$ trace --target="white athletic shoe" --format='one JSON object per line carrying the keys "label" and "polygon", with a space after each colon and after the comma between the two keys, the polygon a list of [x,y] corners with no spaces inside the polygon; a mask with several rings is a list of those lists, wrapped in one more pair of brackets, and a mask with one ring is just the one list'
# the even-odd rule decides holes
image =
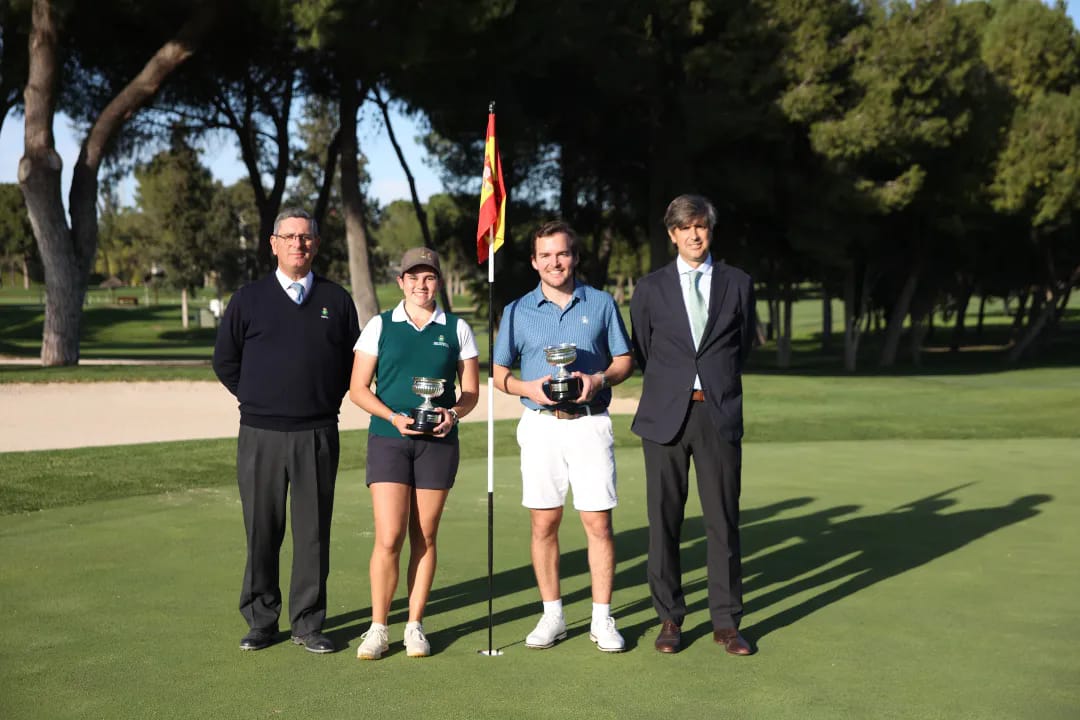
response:
{"label": "white athletic shoe", "polygon": [[604,652],[622,652],[625,648],[625,642],[623,638],[616,628],[615,619],[609,616],[602,625],[592,624],[590,632],[590,640],[596,643],[598,649]]}
{"label": "white athletic shoe", "polygon": [[404,643],[408,657],[426,657],[430,655],[430,645],[423,631],[421,623],[411,624],[411,623],[406,626],[404,634]]}
{"label": "white athletic shoe", "polygon": [[362,642],[358,648],[357,655],[358,659],[365,660],[378,660],[389,648],[388,630],[384,628],[371,628],[361,636]]}
{"label": "white athletic shoe", "polygon": [[558,641],[567,638],[567,633],[565,621],[562,615],[555,617],[544,613],[534,629],[525,639],[526,646],[530,648],[543,649],[552,647]]}

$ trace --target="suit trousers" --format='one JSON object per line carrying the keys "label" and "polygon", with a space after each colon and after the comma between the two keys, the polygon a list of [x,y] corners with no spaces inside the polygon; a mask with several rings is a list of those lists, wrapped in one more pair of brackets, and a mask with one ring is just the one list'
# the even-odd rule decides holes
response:
{"label": "suit trousers", "polygon": [[279,579],[279,559],[286,526],[286,501],[291,486],[291,513],[293,558],[290,582],[289,609],[292,634],[298,636],[321,630],[326,614],[326,582],[329,572],[330,532],[339,449],[337,425],[302,431],[275,431],[240,425],[237,451],[237,475],[247,540],[247,560],[240,597],[239,609],[251,628],[277,629],[282,601]]}
{"label": "suit trousers", "polygon": [[692,402],[682,429],[671,443],[661,444],[642,439],[646,473],[649,538],[647,573],[653,605],[661,620],[670,620],[681,626],[687,610],[682,581],[680,543],[689,483],[689,463],[693,459],[706,539],[706,559],[710,618],[714,629],[738,628],[743,613],[739,521],[739,500],[741,485],[741,442],[728,440],[717,433],[704,403]]}

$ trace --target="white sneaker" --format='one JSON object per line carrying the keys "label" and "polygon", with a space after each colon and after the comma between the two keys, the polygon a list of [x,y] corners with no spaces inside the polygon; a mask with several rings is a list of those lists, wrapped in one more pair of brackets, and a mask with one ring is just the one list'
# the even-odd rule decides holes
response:
{"label": "white sneaker", "polygon": [[371,628],[361,636],[362,642],[358,648],[357,655],[358,659],[367,660],[378,660],[389,648],[388,630],[384,628]]}
{"label": "white sneaker", "polygon": [[423,631],[421,623],[411,624],[411,623],[406,626],[404,634],[404,643],[408,657],[426,657],[430,655],[430,645]]}
{"label": "white sneaker", "polygon": [[530,648],[543,649],[552,647],[556,641],[566,639],[567,633],[565,621],[562,615],[556,616],[544,614],[539,621],[534,629],[525,639],[526,646]]}
{"label": "white sneaker", "polygon": [[615,619],[609,616],[602,625],[598,626],[593,624],[590,631],[590,640],[596,643],[598,649],[604,652],[622,652],[625,648],[625,642],[623,638],[616,628]]}

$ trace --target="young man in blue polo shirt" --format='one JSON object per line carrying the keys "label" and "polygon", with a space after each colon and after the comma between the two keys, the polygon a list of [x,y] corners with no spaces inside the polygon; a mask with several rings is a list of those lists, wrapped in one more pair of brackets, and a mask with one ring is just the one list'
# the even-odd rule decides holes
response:
{"label": "young man in blue polo shirt", "polygon": [[[521,397],[524,410],[517,432],[521,455],[524,506],[531,510],[531,556],[544,611],[535,629],[525,639],[529,648],[548,648],[567,635],[559,586],[559,532],[567,490],[573,489],[574,507],[578,509],[587,537],[593,604],[590,638],[602,652],[621,652],[625,644],[610,615],[615,562],[611,510],[617,503],[612,424],[607,411],[611,398],[610,387],[623,381],[632,371],[631,343],[612,295],[576,282],[574,272],[578,262],[577,237],[570,225],[557,220],[542,225],[533,236],[532,263],[541,281],[534,290],[505,307],[494,349],[493,376],[495,386],[505,393]],[[546,361],[544,347],[564,343],[576,344],[577,358],[568,368],[582,383],[581,395],[572,402],[555,403],[545,395],[544,384],[553,369]],[[520,360],[520,377],[514,377],[510,368]]]}

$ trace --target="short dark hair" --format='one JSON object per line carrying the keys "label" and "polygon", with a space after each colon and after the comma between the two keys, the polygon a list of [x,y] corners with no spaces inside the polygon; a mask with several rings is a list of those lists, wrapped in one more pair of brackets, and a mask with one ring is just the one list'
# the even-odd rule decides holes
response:
{"label": "short dark hair", "polygon": [[537,242],[539,238],[546,237],[561,233],[567,235],[569,248],[573,256],[577,258],[578,252],[577,246],[578,242],[578,236],[571,226],[566,222],[562,220],[552,220],[543,223],[538,227],[534,233],[532,247],[532,258],[536,255]]}
{"label": "short dark hair", "polygon": [[665,213],[664,219],[665,227],[669,230],[685,226],[698,219],[705,219],[708,227],[711,231],[715,227],[717,216],[715,208],[708,199],[701,195],[685,194],[677,197],[670,203]]}
{"label": "short dark hair", "polygon": [[284,207],[275,218],[273,229],[274,235],[278,234],[280,223],[285,220],[291,218],[297,218],[309,220],[311,228],[311,234],[318,238],[319,235],[318,224],[314,217],[305,210],[297,207]]}

